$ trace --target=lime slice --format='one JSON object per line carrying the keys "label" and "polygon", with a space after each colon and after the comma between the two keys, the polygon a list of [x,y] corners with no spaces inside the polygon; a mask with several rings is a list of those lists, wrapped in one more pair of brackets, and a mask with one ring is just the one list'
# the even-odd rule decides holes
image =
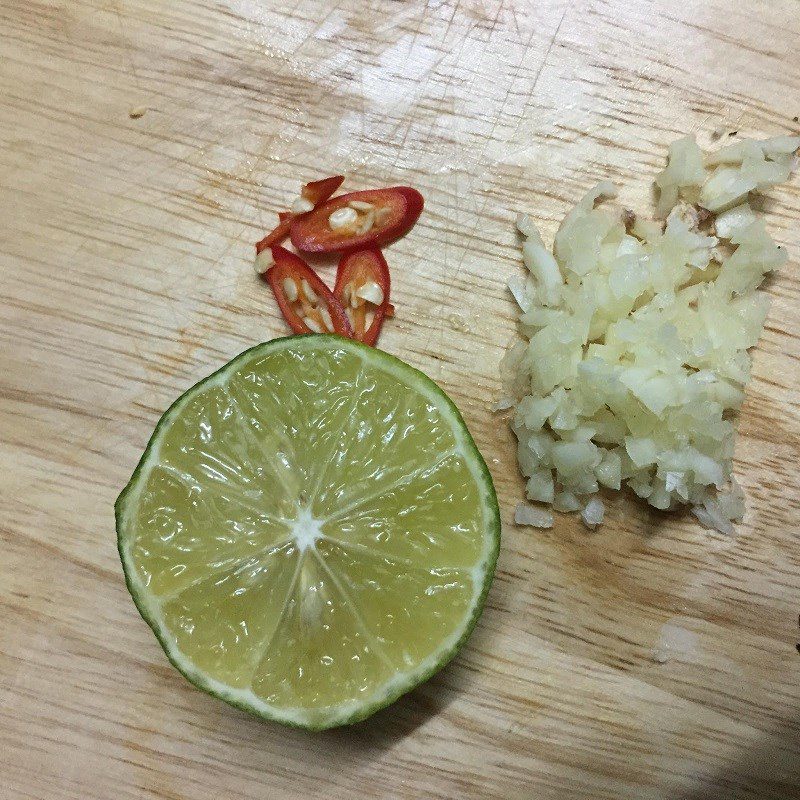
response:
{"label": "lime slice", "polygon": [[274,340],[247,351],[182,395],[161,419],[132,478],[116,503],[118,544],[130,593],[174,665],[195,685],[250,712],[288,724],[320,729],[361,720],[431,676],[459,650],[477,621],[493,574],[499,545],[499,511],[490,475],[453,403],[428,377],[383,352],[334,336],[302,336]]}

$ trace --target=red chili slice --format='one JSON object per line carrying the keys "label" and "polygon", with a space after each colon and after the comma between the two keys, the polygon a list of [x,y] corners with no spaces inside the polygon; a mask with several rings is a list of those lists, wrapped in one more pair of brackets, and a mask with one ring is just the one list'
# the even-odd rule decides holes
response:
{"label": "red chili slice", "polygon": [[[344,180],[344,176],[338,175],[306,183],[301,190],[301,197],[316,206],[330,198],[333,193],[337,190]],[[258,254],[269,247],[281,243],[289,236],[291,222],[294,218],[302,216],[307,212],[297,214],[290,212],[279,212],[279,225],[271,232],[256,244],[256,253]]]}
{"label": "red chili slice", "polygon": [[294,215],[289,212],[280,212],[279,217],[280,221],[278,226],[255,245],[257,255],[266,249],[281,243],[289,236],[291,224]]}
{"label": "red chili slice", "polygon": [[[408,232],[417,220],[423,208],[424,202],[422,195],[412,187],[396,187],[356,192],[337,196],[315,207],[313,211],[293,220],[291,227],[291,240],[297,249],[307,253],[348,253],[363,249],[380,247]],[[336,213],[333,223],[331,227],[331,215]]]}
{"label": "red chili slice", "polygon": [[390,290],[390,276],[388,266],[382,253],[377,248],[355,252],[343,257],[338,266],[334,295],[343,308],[354,331],[355,338],[369,345],[374,345],[380,333],[384,320],[394,309],[389,302]]}
{"label": "red chili slice", "polygon": [[331,197],[336,190],[340,187],[344,180],[344,176],[339,175],[307,183],[301,190],[301,196],[316,206]]}
{"label": "red chili slice", "polygon": [[275,263],[262,277],[269,282],[285,320],[295,333],[335,333],[353,339],[353,329],[343,308],[334,295],[315,272],[299,257],[279,245],[274,245],[270,250]]}

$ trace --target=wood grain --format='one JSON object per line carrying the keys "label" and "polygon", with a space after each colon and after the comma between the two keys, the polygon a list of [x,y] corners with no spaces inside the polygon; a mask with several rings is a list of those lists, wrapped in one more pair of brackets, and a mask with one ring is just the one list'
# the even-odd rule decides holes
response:
{"label": "wood grain", "polygon": [[[771,230],[793,259],[768,286],[773,302],[741,421],[736,470],[748,497],[748,514],[735,539],[708,533],[686,516],[667,517],[618,498],[602,531],[591,536],[569,518],[547,533],[516,529],[509,523],[521,489],[510,435],[489,408],[499,393],[496,367],[515,326],[504,280],[520,268],[512,218],[523,207],[551,234],[566,209],[599,177],[621,182],[625,204],[645,209],[669,140],[691,131],[705,147],[721,137],[797,132],[800,98],[798,3],[793,0],[607,0],[374,2],[298,0],[292,4],[139,0],[0,0],[0,292],[0,494],[4,514],[0,528],[0,797],[17,799],[236,798],[440,798],[711,799],[800,797],[800,546],[799,314],[800,182],[778,189],[767,200]],[[271,300],[250,269],[252,246],[302,181],[341,170],[352,188],[407,182],[423,190],[427,209],[414,233],[390,249],[398,314],[381,345],[430,373],[459,404],[495,476],[506,523],[499,569],[486,611],[468,647],[445,672],[366,723],[314,737],[262,723],[196,691],[171,668],[126,593],[115,549],[112,506],[161,412],[178,392],[244,348],[284,331]]]}

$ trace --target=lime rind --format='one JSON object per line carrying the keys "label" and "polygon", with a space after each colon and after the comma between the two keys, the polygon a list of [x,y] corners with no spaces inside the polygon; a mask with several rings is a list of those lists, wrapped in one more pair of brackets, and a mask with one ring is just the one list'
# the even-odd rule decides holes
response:
{"label": "lime rind", "polygon": [[[175,400],[159,421],[131,478],[115,502],[117,542],[127,587],[141,615],[151,628],[172,664],[196,687],[252,714],[291,726],[314,730],[321,730],[362,721],[430,678],[452,660],[470,636],[482,611],[494,574],[500,543],[500,514],[491,475],[455,404],[429,377],[394,356],[356,342],[333,335],[288,336],[259,344],[243,352],[218,370],[192,386]],[[480,562],[473,567],[473,599],[461,624],[433,653],[409,670],[399,670],[368,697],[319,708],[279,707],[269,704],[249,689],[236,689],[213,678],[198,668],[179,649],[163,618],[161,607],[140,579],[131,554],[132,541],[125,537],[128,509],[135,508],[151,465],[158,463],[159,443],[183,407],[199,390],[225,384],[228,376],[261,354],[283,347],[300,351],[317,349],[328,344],[346,350],[419,391],[449,420],[456,439],[456,447],[483,493],[481,505],[484,511],[484,545]]]}

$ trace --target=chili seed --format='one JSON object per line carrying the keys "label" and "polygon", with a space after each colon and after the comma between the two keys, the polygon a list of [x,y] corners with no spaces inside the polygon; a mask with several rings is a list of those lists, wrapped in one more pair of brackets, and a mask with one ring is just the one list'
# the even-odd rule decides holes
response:
{"label": "chili seed", "polygon": [[313,210],[314,204],[308,200],[302,197],[297,197],[294,201],[291,207],[292,214],[303,214]]}
{"label": "chili seed", "polygon": [[374,211],[370,210],[365,214],[364,218],[361,222],[357,229],[357,234],[364,234],[368,232],[373,226],[375,222],[376,216]]}
{"label": "chili seed", "polygon": [[317,294],[313,291],[307,280],[303,279],[301,283],[302,288],[304,295],[313,306],[318,302],[318,298]]}
{"label": "chili seed", "polygon": [[329,227],[333,230],[338,230],[344,228],[350,227],[356,223],[358,219],[358,215],[356,211],[349,207],[342,207],[331,213],[328,219]]}
{"label": "chili seed", "polygon": [[283,279],[282,284],[285,296],[290,303],[295,302],[298,298],[298,290],[295,281],[288,277]]}
{"label": "chili seed", "polygon": [[260,275],[264,274],[275,263],[270,249],[266,248],[256,255],[254,262],[254,268],[256,273]]}
{"label": "chili seed", "polygon": [[384,293],[380,286],[375,281],[368,281],[357,290],[357,296],[367,301],[376,305],[381,305],[384,300]]}

